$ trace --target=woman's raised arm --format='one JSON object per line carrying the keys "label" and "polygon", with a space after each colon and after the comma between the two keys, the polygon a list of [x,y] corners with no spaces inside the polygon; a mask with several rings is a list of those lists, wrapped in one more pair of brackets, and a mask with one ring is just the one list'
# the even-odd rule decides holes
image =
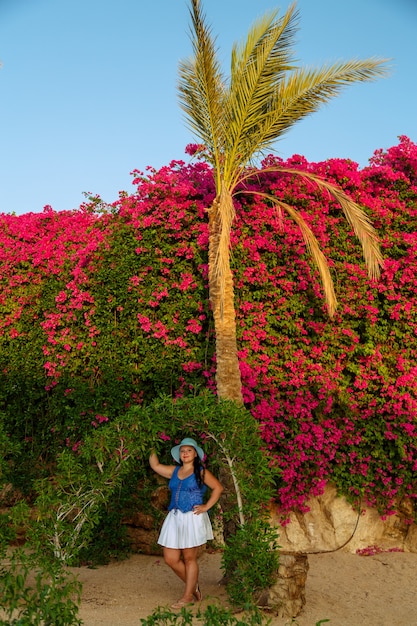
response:
{"label": "woman's raised arm", "polygon": [[175,466],[160,464],[158,457],[154,451],[152,451],[149,457],[149,463],[152,469],[158,474],[167,479],[171,478],[173,472],[175,468]]}

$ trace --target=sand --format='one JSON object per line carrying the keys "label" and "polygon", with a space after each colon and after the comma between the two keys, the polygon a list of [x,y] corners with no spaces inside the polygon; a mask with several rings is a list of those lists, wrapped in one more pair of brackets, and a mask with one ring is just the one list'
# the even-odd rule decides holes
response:
{"label": "sand", "polygon": [[[306,604],[302,613],[294,620],[272,616],[272,626],[315,626],[318,621],[327,619],[326,626],[417,626],[417,554],[397,552],[384,552],[371,556],[360,556],[342,552],[335,552],[326,554],[309,555],[309,570],[306,587]],[[165,564],[162,558],[156,556],[132,555],[129,559],[93,569],[84,567],[73,569],[83,584],[83,595],[79,614],[86,626],[137,626],[159,606],[168,607],[182,595],[182,584]],[[200,558],[200,578],[203,595],[202,608],[210,604],[218,603],[228,606],[226,591],[221,583],[221,554],[205,552]]]}

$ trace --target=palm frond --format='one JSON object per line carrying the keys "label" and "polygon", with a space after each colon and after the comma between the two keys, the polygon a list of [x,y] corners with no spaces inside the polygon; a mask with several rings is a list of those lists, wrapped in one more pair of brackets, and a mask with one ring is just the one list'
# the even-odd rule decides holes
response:
{"label": "palm frond", "polygon": [[[290,74],[280,82],[276,89],[271,93],[263,109],[258,109],[258,116],[254,115],[252,119],[253,126],[248,129],[252,139],[252,149],[257,153],[271,148],[274,142],[291,128],[297,122],[318,110],[336,96],[347,86],[354,83],[372,81],[388,75],[389,68],[386,64],[388,59],[370,58],[365,60],[353,60],[346,62],[341,62],[315,69],[300,68]],[[237,150],[243,151],[242,146],[238,146]]]}
{"label": "palm frond", "polygon": [[194,54],[192,58],[181,62],[179,66],[179,87],[180,103],[191,131],[203,142],[207,149],[207,161],[214,165],[217,193],[224,184],[231,192],[238,183],[245,167],[255,158],[267,150],[298,121],[316,111],[348,85],[353,83],[375,80],[387,74],[386,60],[377,58],[339,62],[318,68],[296,68],[292,66],[292,43],[298,23],[298,14],[293,3],[280,19],[275,10],[254,22],[245,41],[233,47],[230,84],[223,77],[213,36],[200,7],[200,0],[191,0],[191,37]]}
{"label": "palm frond", "polygon": [[347,220],[353,229],[361,244],[366,265],[368,270],[368,274],[371,279],[378,279],[380,275],[380,270],[384,265],[383,258],[380,249],[376,232],[372,225],[371,220],[358,204],[352,200],[340,189],[321,179],[320,183],[316,182],[320,186],[326,189],[336,200],[340,205]]}
{"label": "palm frond", "polygon": [[190,10],[192,24],[191,37],[194,54],[193,59],[181,61],[179,65],[179,83],[178,88],[181,107],[185,113],[187,124],[195,135],[203,141],[212,157],[213,165],[217,168],[221,160],[221,154],[224,148],[224,106],[223,102],[225,87],[215,45],[215,41],[200,9],[200,0],[192,0],[192,6]]}
{"label": "palm frond", "polygon": [[231,82],[225,110],[228,157],[225,166],[225,179],[228,180],[242,152],[241,143],[251,144],[251,133],[254,123],[259,117],[259,110],[263,108],[267,100],[276,88],[279,82],[287,72],[291,70],[292,45],[297,23],[298,16],[293,3],[282,18],[278,19],[276,11],[265,15],[254,23],[244,43],[239,46],[235,44],[232,51]]}
{"label": "palm frond", "polygon": [[273,86],[277,84],[288,71],[296,68],[291,64],[292,54],[292,46],[295,33],[297,29],[298,14],[293,3],[282,18],[278,18],[278,11],[271,12],[258,19],[252,26],[245,41],[239,45],[234,43],[232,51],[230,90],[233,99],[233,93],[239,99],[240,92],[242,102],[249,103],[254,95],[264,100],[264,93],[268,94]]}
{"label": "palm frond", "polygon": [[384,264],[383,258],[380,249],[377,234],[371,222],[371,220],[362,208],[355,202],[340,188],[310,172],[282,167],[272,166],[253,172],[248,171],[241,179],[241,181],[252,178],[255,174],[258,180],[262,173],[273,172],[277,172],[283,174],[296,175],[304,179],[313,183],[318,187],[327,191],[339,203],[344,214],[348,222],[351,226],[361,245],[369,277],[376,280],[380,275],[380,270]]}
{"label": "palm frond", "polygon": [[314,234],[301,215],[295,208],[280,200],[271,194],[265,193],[251,192],[270,201],[281,210],[286,212],[299,228],[311,257],[315,264],[319,272],[325,298],[326,304],[330,317],[333,317],[337,306],[337,301],[335,293],[333,280],[331,276],[327,260],[321,250],[318,242]]}

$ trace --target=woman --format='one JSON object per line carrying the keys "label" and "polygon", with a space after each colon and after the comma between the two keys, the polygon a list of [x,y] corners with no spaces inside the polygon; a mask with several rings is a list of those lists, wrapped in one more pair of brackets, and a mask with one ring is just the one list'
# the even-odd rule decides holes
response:
{"label": "woman", "polygon": [[[174,460],[180,465],[165,465],[160,463],[156,454],[152,452],[149,458],[150,467],[160,475],[168,479],[171,492],[171,498],[168,510],[168,514],[163,524],[158,541],[163,547],[164,559],[167,564],[185,584],[183,596],[170,607],[176,609],[191,603],[194,597],[197,601],[202,601],[202,595],[198,581],[199,570],[197,560],[198,548],[209,540],[214,538],[208,512],[219,499],[224,488],[214,475],[203,466],[204,453],[202,448],[191,438],[186,438],[170,450]],[[206,504],[203,498],[208,486],[211,492]]]}

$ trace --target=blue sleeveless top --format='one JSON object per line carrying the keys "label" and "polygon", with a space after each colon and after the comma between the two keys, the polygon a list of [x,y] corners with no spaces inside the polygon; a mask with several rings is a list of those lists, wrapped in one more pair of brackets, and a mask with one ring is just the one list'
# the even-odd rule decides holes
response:
{"label": "blue sleeveless top", "polygon": [[171,498],[168,510],[178,509],[184,513],[192,511],[194,506],[203,503],[203,496],[207,489],[206,485],[199,487],[194,473],[182,480],[178,476],[178,472],[181,466],[176,466],[169,482],[169,487],[171,491]]}

